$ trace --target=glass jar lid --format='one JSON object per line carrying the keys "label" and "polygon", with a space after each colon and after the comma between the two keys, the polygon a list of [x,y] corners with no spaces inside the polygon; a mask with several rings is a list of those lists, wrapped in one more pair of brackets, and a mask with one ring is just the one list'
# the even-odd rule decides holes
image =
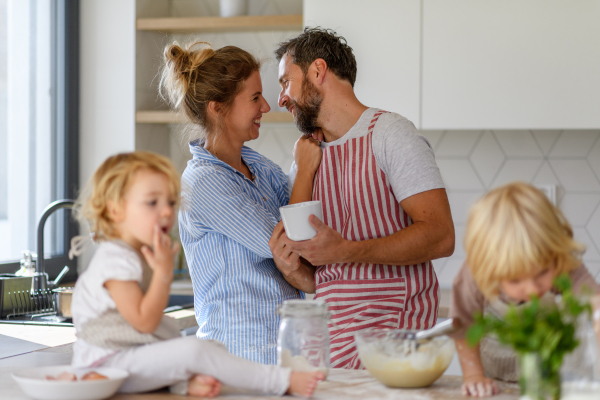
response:
{"label": "glass jar lid", "polygon": [[323,300],[296,300],[287,300],[279,307],[277,312],[284,317],[297,317],[301,318],[306,317],[328,317],[327,306]]}

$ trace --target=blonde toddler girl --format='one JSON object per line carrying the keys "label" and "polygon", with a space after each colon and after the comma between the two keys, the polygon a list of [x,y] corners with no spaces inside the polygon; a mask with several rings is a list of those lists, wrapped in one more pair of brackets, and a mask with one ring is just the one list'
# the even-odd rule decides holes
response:
{"label": "blonde toddler girl", "polygon": [[72,308],[73,319],[78,338],[74,346],[73,367],[93,367],[104,366],[125,369],[130,375],[121,387],[120,392],[144,392],[169,386],[173,393],[210,397],[217,396],[223,384],[253,391],[277,395],[287,392],[310,396],[324,374],[293,372],[286,368],[256,364],[230,354],[221,343],[181,336],[174,319],[163,315],[163,310],[167,305],[173,273],[174,257],[179,247],[167,236],[174,224],[180,189],[178,173],[168,159],[156,154],[145,152],[133,152],[110,157],[101,165],[92,178],[89,196],[82,197],[78,202],[83,215],[89,221],[94,239],[99,244],[89,266],[76,282]]}

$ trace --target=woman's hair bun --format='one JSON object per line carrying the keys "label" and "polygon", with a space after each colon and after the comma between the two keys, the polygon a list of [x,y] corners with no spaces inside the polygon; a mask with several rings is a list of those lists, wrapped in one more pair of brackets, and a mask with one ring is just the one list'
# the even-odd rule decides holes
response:
{"label": "woman's hair bun", "polygon": [[210,47],[210,43],[201,41],[197,41],[183,48],[176,42],[166,47],[164,51],[164,55],[165,65],[162,72],[161,83],[159,89],[160,95],[171,103],[174,107],[178,107],[186,93],[191,79],[191,74],[197,70],[204,62],[215,54],[214,50]]}
{"label": "woman's hair bun", "polygon": [[[164,57],[166,62],[171,68],[173,73],[186,74],[195,70],[205,61],[209,58],[214,55],[214,51],[208,42],[198,41],[189,45],[184,49],[175,43],[165,48]],[[203,47],[195,49],[198,45],[203,45]]]}

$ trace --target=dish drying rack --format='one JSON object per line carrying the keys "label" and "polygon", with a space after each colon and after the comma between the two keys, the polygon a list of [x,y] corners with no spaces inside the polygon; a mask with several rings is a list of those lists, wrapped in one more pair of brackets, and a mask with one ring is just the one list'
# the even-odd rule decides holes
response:
{"label": "dish drying rack", "polygon": [[53,294],[51,289],[41,289],[37,291],[25,290],[23,291],[7,292],[9,302],[7,305],[13,310],[3,317],[7,319],[24,316],[37,317],[37,316],[54,315],[57,311],[56,306],[53,300]]}

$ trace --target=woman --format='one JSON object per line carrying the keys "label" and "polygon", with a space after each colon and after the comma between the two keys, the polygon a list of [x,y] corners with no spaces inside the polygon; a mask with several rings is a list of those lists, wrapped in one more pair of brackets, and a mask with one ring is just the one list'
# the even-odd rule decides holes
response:
{"label": "woman", "polygon": [[312,182],[320,161],[321,151],[316,141],[304,138],[298,141],[295,152],[298,173],[291,195],[287,177],[276,164],[244,145],[248,141],[258,138],[261,118],[270,108],[263,96],[259,62],[245,50],[230,45],[214,51],[204,42],[197,42],[184,49],[176,44],[167,47],[164,53],[165,65],[161,81],[161,93],[176,107],[182,110],[203,132],[189,144],[193,159],[189,161],[182,178],[182,204],[179,216],[179,228],[194,287],[196,317],[199,327],[197,337],[221,341],[232,353],[250,360],[270,364],[276,364],[276,346],[279,318],[275,310],[284,300],[300,298],[302,294],[288,284],[276,267],[268,243],[271,233],[280,219],[279,207],[289,203],[311,200]]}

